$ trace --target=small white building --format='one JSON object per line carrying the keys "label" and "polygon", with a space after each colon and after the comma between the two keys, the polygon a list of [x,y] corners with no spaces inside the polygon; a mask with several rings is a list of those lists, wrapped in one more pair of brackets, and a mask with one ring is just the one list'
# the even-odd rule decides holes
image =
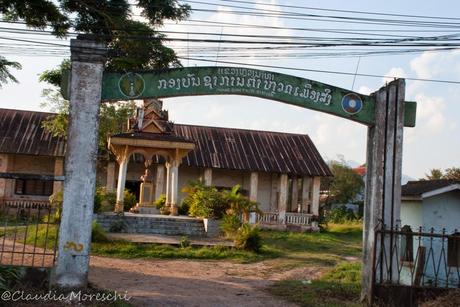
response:
{"label": "small white building", "polygon": [[[402,273],[405,277],[406,282],[410,282],[410,275],[417,280],[416,285],[425,285],[458,287],[460,282],[460,181],[450,180],[424,180],[420,181],[410,181],[402,187],[401,222],[401,226],[407,225],[405,230],[413,231],[413,235],[402,235],[401,259],[405,267]],[[417,268],[420,273],[416,276]]]}

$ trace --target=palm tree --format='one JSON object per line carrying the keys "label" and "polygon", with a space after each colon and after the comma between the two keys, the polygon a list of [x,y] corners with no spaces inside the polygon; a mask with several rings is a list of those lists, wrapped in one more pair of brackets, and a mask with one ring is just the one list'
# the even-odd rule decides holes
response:
{"label": "palm tree", "polygon": [[11,74],[9,70],[10,68],[21,69],[21,65],[17,62],[8,61],[8,60],[1,56],[0,57],[0,89],[3,83],[4,84],[10,81],[17,83],[18,82],[16,78]]}

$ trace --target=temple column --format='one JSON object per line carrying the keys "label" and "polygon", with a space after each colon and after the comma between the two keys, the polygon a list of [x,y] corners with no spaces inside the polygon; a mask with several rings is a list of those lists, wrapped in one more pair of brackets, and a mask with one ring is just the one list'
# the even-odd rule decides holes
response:
{"label": "temple column", "polygon": [[278,203],[279,219],[279,223],[284,224],[286,219],[287,204],[288,196],[288,175],[286,174],[281,174],[280,178],[279,179],[279,199]]}
{"label": "temple column", "polygon": [[179,172],[178,170],[180,162],[176,160],[173,160],[170,165],[170,201],[171,215],[178,215],[178,208],[177,204],[178,200],[178,178]]}
{"label": "temple column", "polygon": [[166,172],[166,187],[165,194],[166,198],[165,203],[168,207],[170,205],[171,197],[171,164],[170,162],[166,162],[165,164]]}
{"label": "temple column", "polygon": [[124,194],[126,178],[128,164],[129,162],[129,157],[122,157],[119,163],[119,170],[117,186],[117,198],[116,203],[115,212],[120,213],[124,211],[123,201],[124,203]]}
{"label": "temple column", "polygon": [[320,190],[320,177],[315,177],[313,178],[312,195],[312,214],[318,216],[319,214],[319,210]]}
{"label": "temple column", "polygon": [[292,209],[289,211],[293,212],[297,212],[298,207],[298,193],[299,195],[298,186],[298,182],[296,177],[293,177],[292,180],[292,191],[291,189],[292,194],[290,208]]}
{"label": "temple column", "polygon": [[115,171],[116,167],[115,166],[115,162],[111,161],[109,161],[107,165],[107,170],[106,187],[106,191],[109,192],[113,192],[115,189]]}
{"label": "temple column", "polygon": [[211,186],[212,184],[212,168],[205,168],[204,171],[203,177],[204,185],[207,186]]}
{"label": "temple column", "polygon": [[250,179],[250,184],[249,199],[252,201],[257,202],[258,183],[258,173],[256,172],[251,172]]}
{"label": "temple column", "polygon": [[278,207],[278,194],[277,196],[278,191],[279,179],[277,174],[275,173],[273,173],[271,177],[271,182],[270,201],[270,206],[269,211],[272,212],[276,211]]}
{"label": "temple column", "polygon": [[164,191],[165,171],[165,166],[160,164],[158,165],[157,166],[155,184],[155,200],[156,200],[162,195]]}
{"label": "temple column", "polygon": [[311,213],[311,208],[308,207],[311,205],[311,200],[310,196],[312,181],[311,177],[305,177],[303,178],[302,187],[302,212]]}

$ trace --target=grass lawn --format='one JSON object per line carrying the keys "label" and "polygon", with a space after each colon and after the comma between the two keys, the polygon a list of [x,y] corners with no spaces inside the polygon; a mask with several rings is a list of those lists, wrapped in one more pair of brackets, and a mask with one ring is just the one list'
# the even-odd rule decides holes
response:
{"label": "grass lawn", "polygon": [[361,267],[360,263],[354,262],[345,262],[336,266],[320,278],[315,280],[286,280],[280,281],[269,287],[268,291],[274,295],[279,296],[302,306],[326,307],[340,307],[345,306],[349,307],[356,306],[363,306],[359,303],[360,291],[360,281]]}
{"label": "grass lawn", "polygon": [[[328,229],[319,233],[301,233],[274,231],[261,231],[263,246],[259,253],[218,246],[214,247],[187,247],[183,248],[174,246],[158,244],[143,244],[120,241],[112,241],[92,243],[91,250],[93,255],[123,258],[181,258],[217,260],[226,259],[241,262],[252,262],[264,260],[270,260],[273,267],[281,270],[309,264],[316,266],[327,267],[333,266],[351,257],[359,257],[361,252],[362,228],[358,223],[348,225],[329,225]],[[44,246],[46,234],[48,238],[47,248],[51,248],[55,241],[56,235],[56,229],[54,225],[50,225],[47,235],[45,225],[39,225],[37,238],[35,236],[35,227],[29,227],[26,242],[31,245],[37,239],[37,246]],[[24,228],[18,228],[18,239],[24,239]]]}

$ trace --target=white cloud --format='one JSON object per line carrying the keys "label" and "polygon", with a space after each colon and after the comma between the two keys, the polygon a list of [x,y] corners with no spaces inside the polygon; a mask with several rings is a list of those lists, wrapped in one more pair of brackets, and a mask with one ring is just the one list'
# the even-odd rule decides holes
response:
{"label": "white cloud", "polygon": [[372,89],[366,86],[361,86],[358,90],[357,92],[362,94],[365,95],[370,95],[373,91]]}
{"label": "white cloud", "polygon": [[460,77],[460,51],[458,50],[448,52],[425,52],[411,61],[410,64],[411,69],[414,70],[419,78],[424,78],[428,79],[443,76],[443,78],[451,78],[455,79]]}
{"label": "white cloud", "polygon": [[398,67],[394,67],[390,69],[388,73],[386,73],[384,78],[382,79],[384,83],[386,83],[391,81],[395,78],[406,78],[407,76],[407,75],[403,68]]}

